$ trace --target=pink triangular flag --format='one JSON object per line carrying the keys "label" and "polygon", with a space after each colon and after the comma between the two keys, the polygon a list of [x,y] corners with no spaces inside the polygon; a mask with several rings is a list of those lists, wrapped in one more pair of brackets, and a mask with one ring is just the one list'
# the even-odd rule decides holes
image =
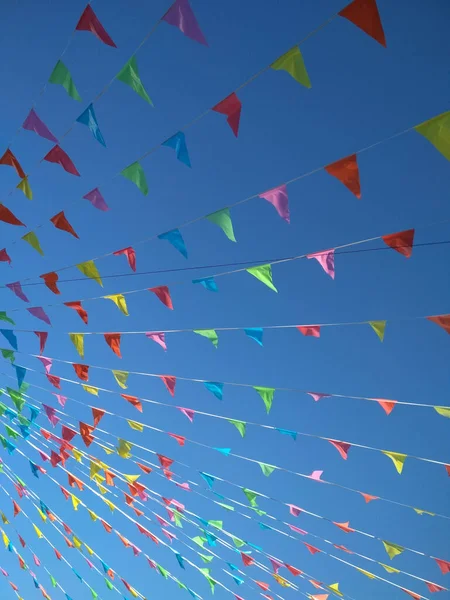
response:
{"label": "pink triangular flag", "polygon": [[43,159],[48,162],[58,164],[67,172],[71,174],[76,176],[80,176],[80,175],[71,159],[62,149],[59,145],[55,145],[47,154]]}
{"label": "pink triangular flag", "polygon": [[113,255],[116,256],[125,255],[127,259],[128,263],[130,267],[135,273],[136,269],[136,254],[134,249],[130,246],[114,252],[113,251]]}
{"label": "pink triangular flag", "polygon": [[57,143],[58,141],[43,122],[38,116],[34,109],[32,108],[22,126],[25,130],[33,131],[40,136],[52,142]]}
{"label": "pink triangular flag", "polygon": [[161,19],[173,26],[177,27],[182,33],[191,39],[204,45],[208,46],[207,42],[199,26],[188,0],[175,0],[175,1]]}
{"label": "pink triangular flag", "polygon": [[290,514],[296,517],[302,512],[302,509],[292,504],[287,504],[288,508],[289,506]]}
{"label": "pink triangular flag", "polygon": [[344,460],[347,460],[348,456],[348,452],[352,445],[346,442],[345,442],[328,439],[328,440],[338,451],[341,456]]}
{"label": "pink triangular flag", "polygon": [[165,351],[167,350],[167,346],[165,340],[165,334],[162,332],[146,332],[146,337],[152,340],[161,346]]}
{"label": "pink triangular flag", "polygon": [[277,573],[280,568],[284,566],[284,564],[278,560],[279,559],[269,557],[269,561],[271,562],[274,572]]}
{"label": "pink triangular flag", "polygon": [[169,531],[165,529],[163,529],[162,532],[169,540],[171,544],[172,542],[172,540],[177,538],[176,537],[176,536]]}
{"label": "pink triangular flag", "polygon": [[52,393],[56,398],[59,404],[63,407],[64,407],[67,400],[67,397],[64,396],[56,393]]}
{"label": "pink triangular flag", "polygon": [[190,488],[189,484],[188,482],[180,483],[175,482],[175,485],[180,488],[186,491],[191,491]]}
{"label": "pink triangular flag", "polygon": [[54,428],[60,420],[56,415],[56,411],[54,408],[49,406],[45,404],[42,404],[43,407],[48,419]]}
{"label": "pink triangular flag", "polygon": [[317,481],[321,481],[321,476],[323,473],[323,471],[317,470],[315,471],[313,471],[311,475],[308,477],[310,478]]}
{"label": "pink triangular flag", "polygon": [[288,223],[290,223],[290,214],[288,200],[287,188],[284,184],[280,186],[267,191],[259,195],[260,198],[264,199],[273,205],[277,211],[281,218],[282,218]]}
{"label": "pink triangular flag", "polygon": [[288,524],[288,525],[292,531],[294,531],[302,535],[308,535],[306,534],[309,533],[304,530],[299,528],[294,525],[290,524]]}
{"label": "pink triangular flag", "polygon": [[320,400],[325,397],[330,397],[330,394],[322,393],[311,392],[307,392],[307,394],[311,396],[316,402]]}
{"label": "pink triangular flag", "polygon": [[53,361],[52,359],[42,356],[37,356],[38,360],[40,360],[45,369],[46,373],[50,373]]}
{"label": "pink triangular flag", "polygon": [[195,411],[192,409],[180,407],[177,407],[190,421],[192,423],[194,419],[194,417]]}
{"label": "pink triangular flag", "polygon": [[7,284],[6,283],[6,287],[10,289],[14,294],[22,300],[26,302],[30,301],[24,293],[22,289],[20,281],[19,281],[11,283]]}
{"label": "pink triangular flag", "polygon": [[320,331],[321,327],[318,325],[309,325],[305,326],[297,326],[297,329],[305,336],[309,336],[319,338],[320,336]]}
{"label": "pink triangular flag", "polygon": [[175,395],[176,377],[174,376],[165,375],[161,375],[160,377],[170,394],[173,396]]}
{"label": "pink triangular flag", "polygon": [[305,257],[308,259],[316,259],[322,267],[325,272],[333,279],[335,278],[334,250],[334,249],[309,254]]}
{"label": "pink triangular flag", "polygon": [[82,197],[86,199],[91,202],[92,205],[99,210],[108,211],[110,207],[106,203],[99,189],[97,187]]}
{"label": "pink triangular flag", "polygon": [[39,319],[43,321],[49,325],[51,325],[51,322],[48,316],[42,307],[33,307],[27,309],[30,314]]}

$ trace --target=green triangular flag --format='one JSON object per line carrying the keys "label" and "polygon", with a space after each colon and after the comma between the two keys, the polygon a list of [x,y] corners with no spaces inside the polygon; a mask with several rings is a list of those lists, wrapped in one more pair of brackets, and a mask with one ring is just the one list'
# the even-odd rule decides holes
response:
{"label": "green triangular flag", "polygon": [[267,512],[259,509],[255,507],[250,507],[250,509],[254,510],[259,516],[263,516],[267,514]]}
{"label": "green triangular flag", "polygon": [[31,421],[22,415],[18,413],[17,418],[20,424],[25,426],[27,427],[31,426]]}
{"label": "green triangular flag", "polygon": [[49,573],[50,577],[52,586],[55,588],[57,587],[57,582],[55,578],[51,575]]}
{"label": "green triangular flag", "polygon": [[448,160],[450,160],[450,111],[448,111],[420,124],[414,128],[417,132],[423,136]]}
{"label": "green triangular flag", "polygon": [[210,527],[214,527],[221,530],[223,529],[223,521],[219,520],[210,520],[209,519],[208,524]]}
{"label": "green triangular flag", "polygon": [[20,413],[25,403],[25,401],[23,398],[21,393],[8,387],[6,388],[11,399],[16,407],[18,412]]}
{"label": "green triangular flag", "polygon": [[275,469],[276,467],[263,463],[259,462],[258,464],[259,464],[264,475],[268,477],[269,476],[270,476]]}
{"label": "green triangular flag", "polygon": [[19,434],[8,425],[5,424],[5,429],[9,437],[16,439],[19,437]]}
{"label": "green triangular flag", "polygon": [[15,323],[12,319],[8,317],[6,312],[4,311],[0,311],[0,320],[3,321],[7,322],[13,325],[15,325]]}
{"label": "green triangular flag", "polygon": [[245,545],[245,542],[242,540],[234,536],[232,536],[232,539],[234,544],[236,548],[239,548]]}
{"label": "green triangular flag", "polygon": [[303,57],[298,46],[296,46],[277,59],[271,66],[272,69],[277,70],[284,70],[288,73],[298,82],[307,88],[311,88],[311,84],[304,62]]}
{"label": "green triangular flag", "polygon": [[0,349],[3,358],[8,359],[12,362],[10,363],[14,363],[15,359],[15,354],[13,350],[7,349]]}
{"label": "green triangular flag", "polygon": [[59,60],[56,65],[49,79],[50,83],[62,85],[67,92],[70,97],[77,101],[81,101],[81,97],[79,95],[69,71],[62,61]]}
{"label": "green triangular flag", "polygon": [[223,503],[217,502],[218,505],[225,509],[229,511],[233,511],[235,510],[233,506],[227,505]]}
{"label": "green triangular flag", "polygon": [[246,496],[249,502],[252,507],[257,507],[257,504],[256,499],[258,495],[257,493],[250,490],[246,488],[241,489]]}
{"label": "green triangular flag", "polygon": [[146,179],[145,173],[140,163],[136,161],[121,171],[121,175],[133,182],[144,195],[148,195],[148,185]]}
{"label": "green triangular flag", "polygon": [[246,269],[248,273],[249,273],[258,279],[267,286],[271,289],[276,292],[278,291],[273,284],[272,277],[272,271],[271,264],[267,264],[265,265],[257,266]]}
{"label": "green triangular flag", "polygon": [[90,587],[91,594],[94,599],[94,600],[98,597],[98,593],[94,590],[91,588]]}
{"label": "green triangular flag", "polygon": [[6,405],[4,405],[4,404],[0,402],[0,416],[3,416],[7,409]]}
{"label": "green triangular flag", "polygon": [[385,320],[381,320],[383,321],[369,321],[368,324],[370,325],[377,335],[381,342],[383,342],[384,338],[386,325],[387,321]]}
{"label": "green triangular flag", "polygon": [[28,243],[43,257],[44,253],[41,247],[38,239],[36,235],[33,231],[32,231],[22,236],[21,240],[22,239]]}
{"label": "green triangular flag", "polygon": [[182,520],[182,517],[178,510],[173,510],[172,512],[174,520],[175,526],[180,527],[178,528],[183,528],[181,520]]}
{"label": "green triangular flag", "polygon": [[33,196],[30,184],[29,183],[27,175],[26,177],[22,179],[16,187],[16,188],[21,190],[28,199],[31,200],[33,199]]}
{"label": "green triangular flag", "polygon": [[146,101],[153,106],[153,104],[145,89],[139,76],[137,61],[134,55],[126,64],[116,77],[119,80],[128,85]]}
{"label": "green triangular flag", "polygon": [[84,334],[73,333],[69,333],[70,340],[71,340],[75,347],[79,355],[83,358],[84,356]]}
{"label": "green triangular flag", "polygon": [[383,545],[391,560],[396,556],[400,554],[404,551],[404,547],[401,546],[390,542],[384,541],[383,540]]}
{"label": "green triangular flag", "polygon": [[201,558],[203,561],[204,562],[208,564],[209,563],[213,560],[214,557],[209,555],[205,555],[200,553],[198,553]]}
{"label": "green triangular flag", "polygon": [[115,379],[118,384],[122,389],[126,389],[127,387],[126,383],[128,378],[129,374],[128,372],[116,370],[112,370],[113,375]]}
{"label": "green triangular flag", "polygon": [[159,572],[165,579],[167,579],[169,575],[169,571],[168,571],[162,567],[158,564],[156,565]]}
{"label": "green triangular flag", "polygon": [[264,403],[266,408],[267,414],[270,412],[272,405],[275,389],[273,388],[257,386],[254,386],[254,388],[262,399]]}
{"label": "green triangular flag", "polygon": [[99,285],[103,287],[102,279],[96,266],[94,260],[90,260],[82,263],[77,264],[76,266],[80,271],[83,274],[87,277],[95,280]]}
{"label": "green triangular flag", "polygon": [[105,583],[109,590],[113,590],[114,588],[113,584],[107,579],[105,577]]}
{"label": "green triangular flag", "polygon": [[210,214],[204,217],[221,228],[229,240],[233,242],[237,242],[234,235],[233,226],[229,209],[225,208]]}
{"label": "green triangular flag", "polygon": [[199,330],[193,330],[193,332],[206,338],[209,339],[216,348],[218,347],[218,336],[215,330],[213,329],[203,329]]}
{"label": "green triangular flag", "polygon": [[246,423],[242,421],[229,419],[228,420],[229,423],[234,425],[237,429],[241,435],[241,437],[244,437],[246,432]]}
{"label": "green triangular flag", "polygon": [[200,536],[196,536],[193,538],[191,538],[193,542],[203,548],[203,547],[207,540],[204,537]]}

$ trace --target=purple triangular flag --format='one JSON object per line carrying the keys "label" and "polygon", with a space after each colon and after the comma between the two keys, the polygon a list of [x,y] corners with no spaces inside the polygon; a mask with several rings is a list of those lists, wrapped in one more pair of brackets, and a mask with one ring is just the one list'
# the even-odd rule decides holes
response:
{"label": "purple triangular flag", "polygon": [[57,426],[56,425],[60,420],[56,415],[56,409],[45,404],[42,404],[42,405],[49,420],[53,427]]}
{"label": "purple triangular flag", "polygon": [[259,195],[259,197],[265,199],[274,206],[280,216],[288,223],[290,223],[290,214],[288,202],[288,197],[286,185],[284,184],[278,187],[267,191]]}
{"label": "purple triangular flag", "polygon": [[176,0],[162,18],[163,21],[178,28],[186,36],[204,45],[208,46],[207,42],[199,26],[188,0]]}
{"label": "purple triangular flag", "polygon": [[43,321],[49,325],[51,325],[51,322],[49,318],[45,312],[42,307],[33,307],[27,309],[33,316]]}
{"label": "purple triangular flag", "polygon": [[110,210],[104,199],[99,189],[95,188],[82,198],[89,200],[94,207],[100,210],[105,211]]}
{"label": "purple triangular flag", "polygon": [[22,126],[25,130],[33,131],[40,136],[52,142],[57,143],[58,141],[41,119],[38,116],[32,107],[29,113]]}
{"label": "purple triangular flag", "polygon": [[6,283],[6,287],[10,289],[14,294],[22,300],[26,302],[30,301],[24,293],[22,289],[20,281],[19,281],[11,283],[7,284]]}
{"label": "purple triangular flag", "polygon": [[47,374],[50,373],[52,366],[53,360],[49,358],[42,356],[38,356],[35,358],[38,358],[44,367],[45,370]]}

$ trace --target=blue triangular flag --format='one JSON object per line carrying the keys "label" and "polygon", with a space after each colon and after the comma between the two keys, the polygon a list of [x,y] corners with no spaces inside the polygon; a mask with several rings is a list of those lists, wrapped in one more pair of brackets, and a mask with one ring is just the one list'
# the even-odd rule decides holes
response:
{"label": "blue triangular flag", "polygon": [[14,365],[16,372],[18,387],[20,388],[24,380],[27,369],[23,367],[15,365]]}
{"label": "blue triangular flag", "polygon": [[265,530],[269,530],[273,529],[273,528],[261,522],[258,523],[258,524],[260,528],[260,529]]}
{"label": "blue triangular flag", "polygon": [[20,430],[23,438],[27,440],[30,435],[30,431],[28,427],[20,424],[19,423],[18,427]]}
{"label": "blue triangular flag", "polygon": [[209,525],[208,521],[199,516],[196,516],[197,519],[206,527],[210,526]]}
{"label": "blue triangular flag", "polygon": [[194,599],[198,598],[197,597],[197,594],[192,590],[190,588],[186,588],[187,590]]}
{"label": "blue triangular flag", "polygon": [[30,421],[33,422],[34,422],[37,417],[40,413],[40,410],[36,407],[29,405],[27,405],[30,411]]}
{"label": "blue triangular flag", "polygon": [[2,334],[12,347],[13,349],[17,351],[18,350],[17,339],[12,329],[0,329],[0,333]]}
{"label": "blue triangular flag", "polygon": [[14,451],[16,448],[16,447],[13,443],[8,440],[5,440],[5,446],[8,451],[9,454],[11,455]]}
{"label": "blue triangular flag", "polygon": [[9,552],[13,552],[13,547],[11,543],[12,542],[9,542],[7,548]]}
{"label": "blue triangular flag", "polygon": [[256,550],[260,551],[261,553],[263,550],[263,548],[254,544],[250,543],[251,542],[246,542],[248,545]]}
{"label": "blue triangular flag", "polygon": [[162,240],[166,240],[186,258],[188,258],[188,256],[185,244],[181,234],[177,228],[173,230],[169,231],[162,234],[158,235],[158,239]]}
{"label": "blue triangular flag", "polygon": [[16,418],[17,414],[15,412],[8,408],[7,407],[4,414],[10,419],[11,422],[14,418]]}
{"label": "blue triangular flag", "polygon": [[83,582],[83,580],[80,574],[72,567],[72,570],[73,572],[77,577],[80,581],[81,582]]}
{"label": "blue triangular flag", "polygon": [[37,580],[33,577],[33,582],[35,586],[36,589],[39,589],[40,586]]}
{"label": "blue triangular flag", "polygon": [[263,329],[258,327],[254,327],[256,328],[245,328],[244,331],[246,335],[255,341],[261,346],[263,346]]}
{"label": "blue triangular flag", "polygon": [[243,579],[240,578],[236,576],[233,576],[233,579],[237,585],[242,585],[244,583]]}
{"label": "blue triangular flag", "polygon": [[215,447],[214,449],[219,452],[226,456],[228,456],[230,454],[231,450],[230,448],[221,448]]}
{"label": "blue triangular flag", "polygon": [[295,441],[297,437],[297,432],[285,429],[277,428],[276,428],[279,433],[290,436]]}
{"label": "blue triangular flag", "polygon": [[104,572],[107,574],[110,569],[110,567],[102,560],[99,561],[101,562]]}
{"label": "blue triangular flag", "polygon": [[182,132],[178,132],[163,143],[162,145],[175,149],[177,159],[189,167],[191,167],[191,165],[187,147],[185,139],[185,134]]}
{"label": "blue triangular flag", "polygon": [[72,600],[72,598],[66,593],[65,592],[66,600]]}
{"label": "blue triangular flag", "polygon": [[183,569],[185,569],[183,558],[178,552],[175,552],[175,555],[180,567]]}
{"label": "blue triangular flag", "polygon": [[203,382],[207,390],[211,392],[214,396],[220,400],[224,399],[223,398],[223,388],[224,384],[220,382]]}
{"label": "blue triangular flag", "polygon": [[204,278],[195,279],[191,282],[195,284],[200,284],[206,289],[209,291],[218,292],[218,288],[216,282],[213,277],[206,277]]}
{"label": "blue triangular flag", "polygon": [[40,499],[40,504],[41,510],[45,513],[50,512],[46,504],[41,500]]}
{"label": "blue triangular flag", "polygon": [[213,491],[214,495],[218,497],[222,500],[223,500],[227,499],[221,494],[215,491]]}
{"label": "blue triangular flag", "polygon": [[231,570],[238,570],[238,567],[233,564],[234,563],[227,562],[227,564]]}
{"label": "blue triangular flag", "polygon": [[36,464],[35,464],[31,461],[29,461],[29,462],[31,469],[33,475],[37,478],[39,478],[38,474],[39,470]]}
{"label": "blue triangular flag", "polygon": [[214,477],[203,472],[199,472],[203,479],[205,480],[211,490],[213,487],[213,485],[215,481],[215,479]]}
{"label": "blue triangular flag", "polygon": [[88,126],[94,137],[99,143],[106,147],[106,144],[102,134],[99,128],[94,109],[91,103],[86,109],[76,120],[78,122],[87,126]]}
{"label": "blue triangular flag", "polygon": [[216,543],[217,537],[207,531],[204,531],[204,534],[207,540],[208,545],[211,546],[216,546]]}

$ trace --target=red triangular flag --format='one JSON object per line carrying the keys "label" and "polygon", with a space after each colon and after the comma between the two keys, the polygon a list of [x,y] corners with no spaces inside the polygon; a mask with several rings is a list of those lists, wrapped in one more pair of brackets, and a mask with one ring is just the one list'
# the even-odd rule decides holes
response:
{"label": "red triangular flag", "polygon": [[238,133],[241,113],[242,104],[234,91],[233,93],[220,102],[211,109],[214,111],[223,114],[227,116],[227,121],[235,136],[238,137]]}
{"label": "red triangular flag", "polygon": [[[60,489],[64,496],[66,500],[68,500],[70,496],[70,493],[61,486],[60,485]],[[64,523],[63,522],[63,526],[66,527]]]}
{"label": "red triangular flag", "polygon": [[104,415],[105,413],[105,411],[101,409],[97,408],[92,408],[92,412],[94,421],[94,428],[97,427],[100,421]]}
{"label": "red triangular flag", "polygon": [[325,167],[325,170],[331,175],[338,179],[342,183],[359,199],[361,198],[360,180],[356,154],[352,155],[339,160]]}
{"label": "red triangular flag", "polygon": [[70,473],[68,473],[68,483],[70,487],[74,487],[76,486],[81,492],[84,489],[83,482],[79,479]]}
{"label": "red triangular flag", "polygon": [[349,526],[349,522],[342,523],[334,522],[332,523],[346,533],[354,532],[355,530]]}
{"label": "red triangular flag", "polygon": [[366,503],[368,503],[371,501],[379,499],[380,498],[366,493],[360,492],[359,492],[363,497],[364,498]]}
{"label": "red triangular flag", "polygon": [[40,331],[35,331],[34,333],[36,334],[39,339],[40,345],[40,354],[42,354],[45,348],[45,346],[48,336],[48,332]]}
{"label": "red triangular flag", "polygon": [[416,593],[404,588],[399,588],[407,594],[411,596],[414,600],[421,600],[422,598],[423,597],[417,594]]}
{"label": "red triangular flag", "polygon": [[10,149],[8,148],[0,159],[0,165],[10,166],[14,168],[21,179],[25,179],[26,175],[17,159]]}
{"label": "red triangular flag", "polygon": [[445,560],[435,558],[435,560],[439,567],[443,575],[450,573],[450,562]]}
{"label": "red triangular flag", "polygon": [[320,326],[316,325],[314,326],[311,325],[307,326],[297,326],[297,329],[305,336],[309,336],[319,338],[320,336]]}
{"label": "red triangular flag", "polygon": [[386,413],[387,415],[391,415],[390,414],[394,408],[397,402],[396,400],[377,399],[373,399],[377,401]]}
{"label": "red triangular flag", "polygon": [[171,396],[175,396],[176,377],[174,376],[162,375],[160,377],[161,379],[164,383]]}
{"label": "red triangular flag", "polygon": [[450,464],[446,464],[445,467],[448,475],[450,478]]}
{"label": "red triangular flag", "polygon": [[294,567],[293,566],[286,563],[284,563],[286,568],[295,576],[301,575],[302,573],[302,571],[301,570]]}
{"label": "red triangular flag", "polygon": [[12,500],[13,504],[14,512],[14,517],[15,517],[21,512],[21,508],[20,507],[17,503],[16,501]]}
{"label": "red triangular flag", "polygon": [[269,589],[269,584],[267,584],[267,583],[255,580],[255,582],[259,587],[265,591],[268,591]]}
{"label": "red triangular flag", "polygon": [[149,467],[140,463],[136,463],[136,464],[144,473],[148,474],[152,472],[152,468]]}
{"label": "red triangular flag", "polygon": [[0,251],[0,262],[8,262],[10,265],[11,263],[11,259],[8,254],[6,248],[5,248],[1,250]]}
{"label": "red triangular flag", "polygon": [[61,293],[57,286],[57,282],[59,278],[58,274],[55,272],[50,272],[39,276],[44,280],[45,285],[55,294],[57,294],[57,295]]}
{"label": "red triangular flag", "polygon": [[61,389],[60,381],[60,377],[56,376],[57,375],[52,375],[49,373],[45,373],[46,376],[49,382],[57,389]]}
{"label": "red triangular flag", "polygon": [[59,145],[55,145],[47,154],[43,159],[48,162],[58,164],[67,172],[76,176],[80,176],[80,175],[71,159],[62,149]]}
{"label": "red triangular flag", "polygon": [[116,476],[116,475],[111,472],[107,470],[104,471],[105,476],[105,480],[106,484],[110,486],[114,486],[114,481],[113,481]]}
{"label": "red triangular flag", "polygon": [[22,546],[23,547],[25,548],[26,547],[26,543],[24,539],[18,534],[19,540]]}
{"label": "red triangular flag", "polygon": [[59,454],[58,454],[52,450],[51,453],[51,457],[50,461],[53,468],[54,467],[55,468],[62,460],[62,459]]}
{"label": "red triangular flag", "polygon": [[19,226],[25,226],[25,224],[20,221],[7,207],[2,204],[0,204],[0,221],[2,221],[9,224]]}
{"label": "red triangular flag", "polygon": [[386,41],[385,36],[376,2],[376,0],[354,0],[337,14],[345,18],[381,44],[382,46],[386,47]]}
{"label": "red triangular flag", "polygon": [[65,302],[64,305],[75,310],[85,324],[88,324],[88,315],[86,310],[82,307],[81,302],[82,301],[72,301],[70,302]]}
{"label": "red triangular flag", "polygon": [[65,425],[63,425],[61,431],[61,435],[63,440],[67,442],[70,442],[77,433],[77,432],[70,428]]}
{"label": "red triangular flag", "polygon": [[449,334],[450,334],[450,314],[446,315],[442,315],[434,316],[427,317],[428,320],[440,326],[445,331]]}
{"label": "red triangular flag", "polygon": [[321,551],[321,550],[305,542],[303,542],[306,547],[310,553],[314,555],[316,553],[320,553]]}
{"label": "red triangular flag", "polygon": [[103,526],[108,533],[111,533],[113,528],[112,527],[111,525],[110,525],[105,521],[101,519],[100,520],[100,521]]}
{"label": "red triangular flag", "polygon": [[78,378],[83,381],[88,381],[89,377],[89,365],[87,365],[76,363],[72,363],[72,365]]}
{"label": "red triangular flag", "polygon": [[251,566],[255,561],[255,559],[248,555],[243,552],[241,552],[241,556],[243,564],[246,566]]}
{"label": "red triangular flag", "polygon": [[117,256],[121,255],[125,255],[127,259],[129,265],[131,269],[135,272],[136,270],[136,255],[135,250],[131,247],[127,247],[120,250],[113,252],[113,255]]}
{"label": "red triangular flag", "polygon": [[161,465],[164,469],[168,469],[173,464],[174,460],[167,457],[163,455],[159,454],[157,454],[158,459]]}
{"label": "red triangular flag", "polygon": [[121,394],[122,397],[136,408],[139,412],[143,412],[142,404],[137,397],[124,394]]}
{"label": "red triangular flag", "polygon": [[105,333],[104,336],[105,340],[108,345],[117,356],[121,358],[122,356],[120,351],[121,335],[120,333]]}
{"label": "red triangular flag", "polygon": [[383,236],[381,238],[386,244],[386,245],[395,250],[407,258],[411,257],[413,246],[415,229],[406,230]]}
{"label": "red triangular flag", "polygon": [[62,556],[60,552],[55,548],[54,547],[54,551],[56,556],[58,560],[61,560],[62,558]]}
{"label": "red triangular flag", "polygon": [[149,288],[148,291],[153,292],[165,306],[172,310],[173,310],[173,305],[168,286],[157,286],[159,287]]}
{"label": "red triangular flag", "polygon": [[56,228],[67,232],[74,236],[75,238],[79,239],[79,237],[65,216],[64,211],[61,211],[52,217],[50,220]]}
{"label": "red triangular flag", "polygon": [[184,446],[185,444],[186,438],[180,435],[175,434],[171,433],[168,433],[168,435],[177,441],[177,442],[180,446]]}
{"label": "red triangular flag", "polygon": [[446,588],[440,586],[431,582],[425,582],[430,592],[433,593],[443,591],[445,591]]}
{"label": "red triangular flag", "polygon": [[83,12],[77,25],[75,30],[84,31],[89,31],[93,33],[98,39],[108,45],[113,47],[117,47],[100,22],[93,10],[90,4],[88,4]]}
{"label": "red triangular flag", "polygon": [[344,460],[347,460],[348,456],[348,450],[349,450],[351,446],[352,445],[346,442],[345,442],[328,439],[328,440],[338,451],[341,456]]}
{"label": "red triangular flag", "polygon": [[93,440],[94,442],[94,437],[91,435],[94,430],[94,427],[88,425],[82,422],[79,422],[80,434],[86,446],[89,447],[92,442]]}

